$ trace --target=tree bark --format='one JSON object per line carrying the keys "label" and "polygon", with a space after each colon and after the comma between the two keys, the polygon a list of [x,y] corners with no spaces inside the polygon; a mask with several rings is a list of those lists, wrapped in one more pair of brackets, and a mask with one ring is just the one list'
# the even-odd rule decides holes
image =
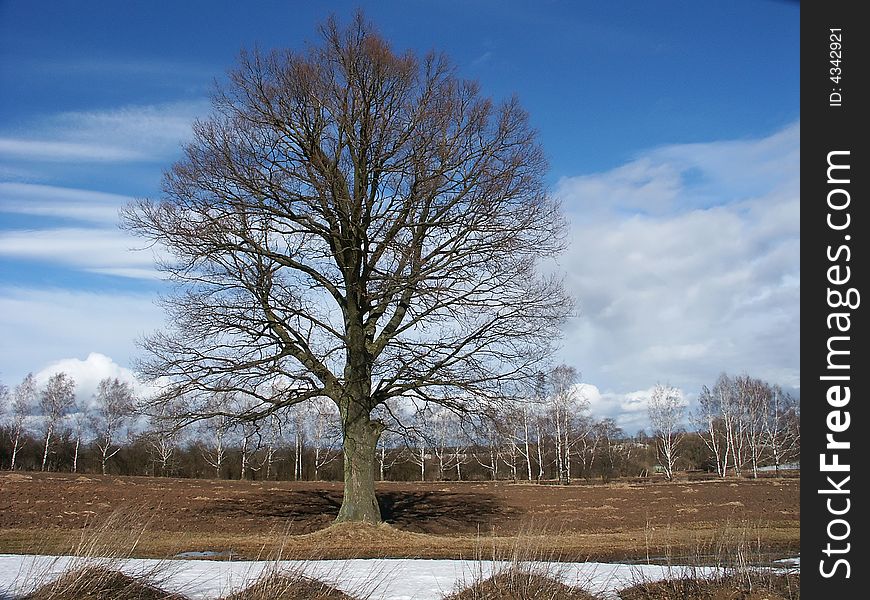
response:
{"label": "tree bark", "polygon": [[42,461],[41,472],[46,470],[47,459],[49,451],[50,441],[52,436],[53,430],[53,426],[49,425],[47,433],[46,438],[43,457]]}
{"label": "tree bark", "polygon": [[377,442],[384,428],[381,423],[369,420],[368,415],[359,414],[356,418],[344,420],[344,442],[343,446],[344,462],[344,477],[345,481],[343,500],[336,522],[358,522],[381,523],[381,515],[374,488]]}
{"label": "tree bark", "polygon": [[20,430],[19,428],[16,432],[14,439],[14,443],[12,452],[11,461],[10,471],[14,471],[15,469],[16,460],[19,448]]}

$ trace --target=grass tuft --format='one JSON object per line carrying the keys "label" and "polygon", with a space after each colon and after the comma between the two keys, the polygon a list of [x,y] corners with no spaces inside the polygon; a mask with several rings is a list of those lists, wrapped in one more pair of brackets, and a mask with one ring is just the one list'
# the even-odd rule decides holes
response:
{"label": "grass tuft", "polygon": [[42,585],[32,592],[24,596],[21,600],[185,600],[182,596],[167,592],[151,584],[142,576],[130,576],[109,568],[93,566],[68,571],[50,583]]}
{"label": "grass tuft", "polygon": [[706,579],[702,577],[682,577],[660,581],[639,583],[620,591],[620,600],[800,600],[799,575],[795,574],[762,575],[750,588],[745,577],[728,576]]}
{"label": "grass tuft", "polygon": [[270,573],[242,590],[224,598],[223,600],[356,600],[354,597],[322,581],[293,573]]}
{"label": "grass tuft", "polygon": [[582,590],[568,586],[552,577],[534,572],[528,565],[514,564],[489,578],[473,583],[469,586],[449,596],[444,600],[597,600],[595,597]]}

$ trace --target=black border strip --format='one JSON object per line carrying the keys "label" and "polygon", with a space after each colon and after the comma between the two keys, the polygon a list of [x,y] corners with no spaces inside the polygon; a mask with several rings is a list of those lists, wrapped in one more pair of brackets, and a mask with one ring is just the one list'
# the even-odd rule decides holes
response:
{"label": "black border strip", "polygon": [[868,571],[866,548],[870,543],[860,519],[868,508],[865,494],[858,491],[869,486],[867,440],[870,435],[865,406],[868,400],[867,385],[867,330],[864,303],[870,303],[870,293],[863,284],[867,268],[866,239],[869,235],[867,180],[870,176],[865,140],[870,107],[866,93],[868,70],[866,51],[870,25],[857,14],[863,3],[840,1],[804,3],[801,16],[801,257],[802,268],[801,347],[801,427],[802,431],[801,538],[801,586],[805,598],[866,598]]}

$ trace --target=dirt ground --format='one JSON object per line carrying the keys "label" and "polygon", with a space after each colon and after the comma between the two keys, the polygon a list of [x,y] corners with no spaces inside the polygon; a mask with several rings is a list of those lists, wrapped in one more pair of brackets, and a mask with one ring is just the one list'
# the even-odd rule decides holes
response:
{"label": "dirt ground", "polygon": [[785,555],[798,552],[800,519],[799,478],[770,478],[751,480],[553,485],[466,482],[380,483],[377,490],[383,518],[391,526],[368,529],[329,528],[341,504],[342,484],[323,482],[253,482],[35,473],[8,473],[0,475],[0,552],[66,552],[115,511],[124,511],[122,530],[146,532],[137,538],[136,555],[165,556],[184,551],[230,552],[249,558],[279,547],[297,557],[382,556],[469,557],[485,547],[506,552],[520,539],[540,552],[556,552],[562,559],[628,558],[705,552],[725,537],[739,535],[764,552]]}

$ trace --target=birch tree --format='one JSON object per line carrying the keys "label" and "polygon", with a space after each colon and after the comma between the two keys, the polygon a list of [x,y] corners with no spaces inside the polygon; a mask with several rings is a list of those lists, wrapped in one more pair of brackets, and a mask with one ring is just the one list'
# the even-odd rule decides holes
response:
{"label": "birch tree", "polygon": [[571,468],[571,454],[575,440],[572,433],[574,419],[582,412],[585,407],[580,401],[575,388],[578,378],[576,369],[566,365],[559,365],[552,370],[549,377],[551,410],[553,423],[555,451],[558,480],[564,484],[570,484]]}
{"label": "birch tree", "polygon": [[182,405],[182,399],[174,398],[169,401],[157,404],[156,409],[149,416],[148,428],[144,435],[151,452],[153,462],[155,466],[154,470],[156,475],[159,467],[160,476],[167,476],[182,432],[179,426],[185,411]]}
{"label": "birch tree", "polygon": [[27,419],[32,416],[37,400],[37,392],[35,380],[32,373],[28,373],[24,378],[21,383],[17,385],[12,393],[10,410],[11,414],[11,436],[12,446],[10,470],[14,471],[18,454],[23,444],[23,437],[27,432]]}
{"label": "birch tree", "polygon": [[119,439],[134,412],[135,396],[131,385],[116,378],[104,378],[99,382],[97,392],[95,396],[95,406],[91,416],[92,427],[97,435],[96,444],[100,454],[101,471],[103,475],[107,474],[107,462],[120,451]]}
{"label": "birch tree", "polygon": [[227,440],[232,424],[230,417],[224,414],[218,414],[205,421],[202,421],[201,432],[207,442],[202,445],[202,452],[203,460],[215,470],[215,479],[221,479],[222,474],[222,470],[228,455]]}
{"label": "birch tree", "polygon": [[88,433],[91,409],[87,403],[76,400],[71,408],[70,418],[72,422],[71,430],[74,440],[73,463],[72,472],[77,474],[81,443]]}
{"label": "birch tree", "polygon": [[763,436],[775,470],[778,473],[782,464],[799,456],[800,452],[800,418],[799,405],[793,397],[785,392],[778,386],[773,386],[771,390],[770,403],[763,426]]}
{"label": "birch tree", "polygon": [[263,479],[269,481],[274,471],[274,464],[278,459],[276,458],[277,450],[284,441],[284,434],[286,426],[284,419],[284,415],[277,413],[273,413],[265,419],[263,430],[263,457],[259,469],[264,470]]}
{"label": "birch tree", "polygon": [[336,460],[340,455],[341,426],[339,416],[333,404],[325,398],[317,398],[310,403],[311,434],[310,438],[314,448],[314,479],[319,480],[321,476],[321,469]]}
{"label": "birch tree", "polygon": [[42,472],[46,470],[52,440],[56,429],[75,401],[75,383],[70,376],[62,371],[51,376],[40,394],[40,407],[42,411],[44,420],[44,449],[41,467]]}
{"label": "birch tree", "polygon": [[772,390],[768,384],[758,379],[743,375],[735,379],[734,384],[740,399],[742,424],[741,431],[749,455],[747,461],[751,469],[752,477],[757,479],[760,466],[765,454],[764,435],[764,425],[770,405]]}
{"label": "birch tree", "polygon": [[721,478],[726,478],[731,448],[730,439],[726,434],[723,426],[722,411],[723,398],[728,394],[727,388],[729,381],[723,373],[719,378],[712,389],[704,385],[699,396],[699,408],[695,418],[700,436],[711,453],[715,462],[717,473]]}
{"label": "birch tree", "polygon": [[658,383],[654,388],[650,397],[648,408],[649,419],[654,431],[658,459],[668,480],[672,480],[674,475],[674,466],[679,454],[679,447],[684,437],[683,420],[685,412],[685,406],[681,393],[676,388]]}
{"label": "birch tree", "polygon": [[[528,380],[547,357],[572,304],[558,277],[539,274],[538,263],[562,250],[565,227],[559,206],[545,190],[546,160],[526,114],[515,97],[499,104],[482,95],[478,83],[462,80],[443,54],[397,53],[359,14],[345,29],[329,19],[321,28],[321,41],[304,52],[243,53],[227,84],[215,92],[212,115],[197,123],[184,157],[165,174],[162,199],[135,201],[124,210],[124,227],[166,250],[160,267],[180,292],[165,299],[170,329],[147,337],[141,371],[147,378],[169,380],[157,402],[182,395],[203,398],[228,387],[249,395],[256,403],[238,418],[256,420],[273,411],[317,397],[327,397],[337,406],[342,424],[345,486],[337,521],[381,521],[374,490],[377,440],[386,426],[372,414],[409,396],[473,413],[499,402],[502,383]],[[209,417],[203,404],[190,407],[189,419]],[[269,393],[276,379],[291,382],[280,394]]]}

